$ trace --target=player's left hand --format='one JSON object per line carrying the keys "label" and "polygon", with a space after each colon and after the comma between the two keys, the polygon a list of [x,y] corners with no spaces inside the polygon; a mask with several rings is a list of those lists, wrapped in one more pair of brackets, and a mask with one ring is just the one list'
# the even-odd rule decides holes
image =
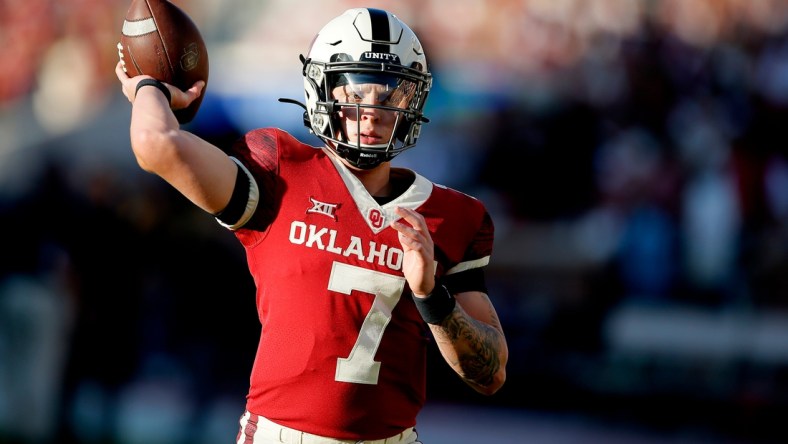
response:
{"label": "player's left hand", "polygon": [[397,221],[392,222],[389,226],[398,231],[398,238],[404,252],[403,265],[403,272],[412,292],[417,297],[423,297],[431,293],[435,285],[434,244],[423,216],[412,209],[397,207],[395,210],[407,224]]}

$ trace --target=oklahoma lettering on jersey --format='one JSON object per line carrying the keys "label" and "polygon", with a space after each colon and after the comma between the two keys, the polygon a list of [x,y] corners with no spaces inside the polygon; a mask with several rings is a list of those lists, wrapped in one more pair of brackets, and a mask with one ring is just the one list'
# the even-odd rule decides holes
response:
{"label": "oklahoma lettering on jersey", "polygon": [[337,247],[337,231],[333,229],[320,228],[302,221],[292,221],[289,240],[294,244],[326,251],[345,257],[354,256],[361,260],[365,260],[370,263],[375,262],[379,265],[384,265],[393,271],[401,270],[404,252],[399,248],[382,245],[378,246],[375,241],[369,241],[367,246],[358,236],[350,236],[349,240]]}
{"label": "oklahoma lettering on jersey", "polygon": [[258,182],[261,197],[253,218],[235,233],[246,249],[250,271],[257,287],[256,302],[262,330],[247,397],[247,410],[283,425],[314,434],[344,439],[376,439],[394,435],[414,425],[425,400],[426,354],[429,332],[413,303],[402,272],[404,255],[396,231],[388,225],[399,218],[393,209],[397,206],[411,208],[424,215],[435,245],[438,276],[486,264],[492,248],[493,228],[483,204],[471,197],[433,183],[409,171],[416,178],[410,188],[390,203],[379,206],[356,177],[326,149],[313,148],[278,129],[252,130],[234,146],[230,154],[242,161]]}

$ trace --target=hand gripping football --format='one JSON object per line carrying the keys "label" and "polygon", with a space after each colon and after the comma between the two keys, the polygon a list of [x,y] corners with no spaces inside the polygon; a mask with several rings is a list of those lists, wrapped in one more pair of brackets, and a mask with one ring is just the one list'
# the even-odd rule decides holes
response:
{"label": "hand gripping football", "polygon": [[[131,77],[142,74],[150,75],[156,79],[184,90],[188,89],[198,80],[208,81],[209,66],[206,45],[197,27],[187,14],[171,2],[164,0],[132,0],[124,21],[118,51],[126,73]],[[175,111],[175,115],[180,123],[189,123],[195,116],[205,94],[204,88],[201,95],[187,108]]]}

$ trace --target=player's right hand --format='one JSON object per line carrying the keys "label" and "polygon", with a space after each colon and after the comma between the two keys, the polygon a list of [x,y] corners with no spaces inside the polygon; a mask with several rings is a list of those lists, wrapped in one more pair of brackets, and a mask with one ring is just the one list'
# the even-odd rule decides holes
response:
{"label": "player's right hand", "polygon": [[[195,100],[199,98],[205,85],[205,81],[199,80],[192,87],[185,91],[168,84],[164,83],[170,92],[172,97],[170,104],[171,109],[176,110],[186,108]],[[123,62],[119,61],[116,66],[115,72],[121,84],[124,96],[133,104],[136,98],[136,91],[137,85],[141,80],[153,77],[146,75],[141,75],[133,77],[129,77],[123,68]]]}

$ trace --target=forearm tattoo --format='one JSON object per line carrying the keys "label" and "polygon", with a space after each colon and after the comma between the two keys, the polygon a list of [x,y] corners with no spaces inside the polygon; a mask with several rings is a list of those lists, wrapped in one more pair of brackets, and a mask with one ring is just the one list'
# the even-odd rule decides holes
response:
{"label": "forearm tattoo", "polygon": [[500,368],[500,361],[498,352],[500,333],[495,327],[500,328],[499,321],[493,309],[492,319],[495,326],[484,323],[465,315],[460,315],[457,311],[446,319],[440,328],[445,335],[446,339],[453,344],[463,341],[464,345],[457,348],[457,362],[450,362],[451,366],[459,367],[464,378],[482,386],[486,386],[492,383],[495,375]]}

